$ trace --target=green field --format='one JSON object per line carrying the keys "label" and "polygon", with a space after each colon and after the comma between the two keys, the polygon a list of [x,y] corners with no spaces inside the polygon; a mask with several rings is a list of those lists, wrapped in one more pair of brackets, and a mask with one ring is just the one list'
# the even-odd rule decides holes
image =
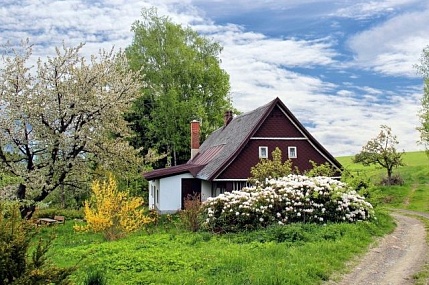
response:
{"label": "green field", "polygon": [[[377,220],[369,222],[318,225],[314,224],[294,224],[286,226],[275,226],[264,230],[222,235],[205,232],[189,233],[182,228],[179,218],[165,219],[155,226],[117,241],[104,241],[101,235],[88,233],[75,233],[72,227],[75,222],[69,219],[66,224],[42,228],[38,236],[48,238],[54,233],[56,237],[49,252],[49,260],[58,265],[66,267],[77,265],[77,270],[72,277],[75,284],[82,284],[83,277],[89,272],[102,271],[110,284],[265,284],[320,284],[335,273],[347,271],[346,263],[358,255],[364,253],[377,236],[381,236],[392,231],[394,226],[393,220],[387,214],[389,208],[401,208],[429,212],[428,190],[429,176],[429,161],[424,152],[414,152],[405,154],[404,159],[407,165],[394,170],[403,177],[405,184],[401,186],[371,186],[367,192],[368,198],[376,207]],[[383,170],[374,167],[368,168],[351,163],[351,157],[339,157],[339,161],[357,177],[364,177],[376,182],[384,174]],[[422,272],[419,276],[426,276],[427,272]]]}
{"label": "green field", "polygon": [[[429,212],[429,196],[426,191],[429,190],[429,159],[425,152],[409,152],[404,154],[404,160],[405,166],[394,169],[394,174],[398,174],[404,179],[404,185],[400,186],[392,186],[388,187],[374,186],[372,191],[377,197],[375,203],[381,204],[387,207],[392,207],[427,212]],[[352,156],[342,157],[336,158],[342,163],[345,168],[355,175],[365,177],[374,182],[380,181],[386,174],[386,170],[374,166],[366,167],[352,163]]]}

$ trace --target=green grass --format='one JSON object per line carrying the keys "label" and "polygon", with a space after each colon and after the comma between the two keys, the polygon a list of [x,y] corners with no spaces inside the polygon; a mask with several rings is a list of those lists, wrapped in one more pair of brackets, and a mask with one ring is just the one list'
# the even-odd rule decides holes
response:
{"label": "green grass", "polygon": [[100,235],[85,233],[74,233],[71,223],[44,228],[39,236],[48,237],[54,231],[57,236],[49,253],[50,260],[59,266],[69,267],[78,264],[78,269],[73,276],[73,281],[78,284],[84,279],[86,272],[95,268],[105,273],[109,284],[248,284],[319,284],[335,272],[344,270],[344,263],[356,255],[364,252],[375,236],[380,236],[392,230],[394,225],[391,219],[384,213],[379,213],[377,221],[352,224],[329,224],[325,225],[307,224],[295,224],[284,227],[277,226],[262,230],[245,233],[218,235],[204,232],[191,233],[172,227],[165,229],[161,227],[151,233],[141,232],[117,241],[105,242]]}
{"label": "green grass", "polygon": [[[403,158],[403,160],[405,164],[405,166],[429,166],[429,159],[425,152],[423,151],[417,151],[415,152],[408,152],[404,153]],[[353,156],[341,156],[343,157],[339,157],[335,158],[346,168],[351,167],[355,169],[366,169],[369,167],[365,167],[360,164],[356,164],[352,162]],[[371,165],[370,169],[375,169],[375,167]]]}
{"label": "green grass", "polygon": [[[73,275],[73,282],[80,285],[90,271],[97,270],[105,273],[108,285],[123,284],[263,284],[321,284],[336,273],[345,271],[347,263],[365,252],[374,239],[392,231],[394,227],[393,219],[387,214],[387,208],[401,208],[429,212],[429,161],[424,152],[405,153],[404,160],[407,165],[394,170],[404,178],[405,184],[401,186],[371,186],[368,191],[369,200],[377,206],[377,220],[370,222],[319,225],[309,224],[295,224],[282,227],[271,227],[264,230],[242,233],[219,235],[204,232],[192,233],[182,230],[177,220],[170,220],[148,230],[133,234],[118,241],[105,242],[100,234],[76,233],[72,228],[73,222],[69,220],[63,225],[43,228],[38,236],[48,238],[53,231],[57,236],[49,252],[49,259],[58,265],[66,267],[78,265],[78,269]],[[383,169],[353,164],[350,157],[341,157],[337,159],[352,172],[369,178],[374,182],[379,181],[385,173]],[[425,282],[429,273],[428,266],[414,277],[419,282]]]}

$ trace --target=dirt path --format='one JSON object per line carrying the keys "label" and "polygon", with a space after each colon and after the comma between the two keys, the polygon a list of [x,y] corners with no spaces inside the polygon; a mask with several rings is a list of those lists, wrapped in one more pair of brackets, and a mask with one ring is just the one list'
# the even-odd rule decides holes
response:
{"label": "dirt path", "polygon": [[367,285],[404,285],[413,284],[413,275],[421,270],[423,266],[428,259],[428,247],[426,241],[426,233],[423,223],[417,219],[403,214],[416,214],[429,218],[429,213],[418,213],[410,211],[397,211],[392,214],[398,225],[394,232],[382,238],[359,262],[349,274],[334,279],[340,281],[330,281],[325,284],[329,285],[348,285],[352,284]]}

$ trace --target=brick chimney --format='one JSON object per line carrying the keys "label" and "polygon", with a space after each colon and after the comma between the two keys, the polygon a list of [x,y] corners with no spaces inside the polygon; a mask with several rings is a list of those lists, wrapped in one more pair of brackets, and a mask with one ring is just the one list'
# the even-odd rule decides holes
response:
{"label": "brick chimney", "polygon": [[224,115],[224,127],[226,127],[232,119],[233,118],[233,114],[231,110],[229,110],[225,112]]}
{"label": "brick chimney", "polygon": [[200,122],[196,120],[193,120],[191,123],[191,159],[193,159],[199,151],[200,143]]}

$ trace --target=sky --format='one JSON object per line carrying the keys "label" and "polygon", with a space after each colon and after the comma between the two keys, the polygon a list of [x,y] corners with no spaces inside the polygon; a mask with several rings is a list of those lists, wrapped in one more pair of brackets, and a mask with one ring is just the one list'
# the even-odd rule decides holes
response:
{"label": "sky", "polygon": [[414,67],[419,64],[423,49],[429,45],[429,0],[378,0],[370,1],[348,0],[222,0],[55,0],[0,0],[0,45],[9,42],[14,45],[28,38],[33,47],[34,57],[44,59],[55,54],[55,46],[76,46],[80,43],[86,43],[81,51],[84,56],[96,55],[99,50],[123,49],[130,45],[133,39],[132,24],[141,18],[142,8],[156,7],[159,15],[168,16],[174,22],[190,28],[222,45],[221,66],[230,76],[231,89],[230,93],[234,107],[243,112],[250,111],[279,97],[320,143],[335,156],[353,155],[359,152],[364,144],[379,134],[381,124],[389,126],[399,141],[398,150],[412,151],[424,149],[418,142],[419,134],[416,128],[419,124],[418,114],[423,93],[423,80]]}

